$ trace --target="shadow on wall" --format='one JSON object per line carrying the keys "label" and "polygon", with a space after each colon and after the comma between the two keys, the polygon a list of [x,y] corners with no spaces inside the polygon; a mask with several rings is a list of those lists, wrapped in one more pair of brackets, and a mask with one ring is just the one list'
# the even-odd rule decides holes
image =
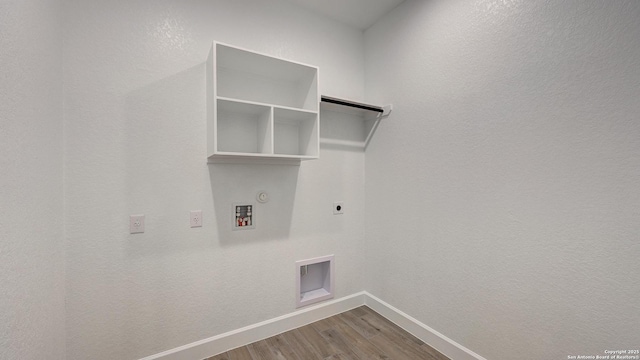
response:
{"label": "shadow on wall", "polygon": [[[246,164],[208,164],[218,231],[218,238],[222,246],[242,245],[247,243],[278,240],[286,240],[289,236],[298,179],[299,166]],[[252,205],[253,209],[252,220],[255,227],[244,230],[234,230],[235,214],[235,204]],[[257,194],[262,191],[267,191],[269,198],[268,202],[262,203],[257,201]]]}
{"label": "shadow on wall", "polygon": [[205,64],[201,63],[183,71],[150,83],[127,93],[124,99],[122,119],[125,123],[121,125],[124,133],[114,140],[123,143],[111,145],[122,147],[122,168],[116,172],[123,175],[122,191],[126,201],[122,214],[144,213],[146,217],[145,232],[143,236],[154,240],[136,243],[132,249],[140,255],[162,252],[172,253],[187,250],[187,245],[193,246],[195,242],[184,241],[185,237],[194,235],[188,224],[188,211],[207,206],[203,196],[209,191],[206,179],[206,143]]}
{"label": "shadow on wall", "polygon": [[[239,245],[260,241],[287,239],[289,235],[300,166],[245,164],[207,164],[206,113],[206,64],[202,63],[174,75],[162,79],[130,92],[126,97],[124,120],[125,134],[121,134],[124,149],[121,174],[125,174],[123,187],[127,203],[124,213],[146,213],[145,236],[153,238],[153,249],[137,248],[140,254],[186,250],[184,241],[175,241],[194,234],[184,223],[184,219],[189,210],[200,208],[208,214],[206,222],[218,229],[212,240],[219,239],[220,245]],[[233,230],[234,210],[233,204],[245,203],[254,205],[255,229]],[[255,199],[259,191],[266,191],[269,195],[269,202],[262,204]]]}
{"label": "shadow on wall", "polygon": [[365,148],[365,141],[367,137],[368,130],[370,129],[369,125],[374,123],[371,121],[366,121],[359,117],[341,112],[328,110],[320,108],[320,143],[322,148],[336,150],[358,152],[363,152]]}
{"label": "shadow on wall", "polygon": [[[109,339],[121,346],[112,353],[112,358],[137,357],[148,355],[139,351],[159,351],[157,339],[170,339],[172,329],[164,324],[178,322],[185,317],[185,304],[178,301],[177,295],[166,289],[188,289],[189,295],[198,298],[209,291],[194,274],[193,267],[207,259],[211,247],[207,237],[210,226],[207,219],[203,228],[190,229],[189,210],[202,209],[206,217],[212,214],[207,176],[206,147],[205,62],[147,83],[124,94],[115,94],[116,99],[125,103],[111,103],[122,112],[107,128],[108,133],[118,133],[107,144],[115,149],[111,153],[122,158],[115,160],[117,168],[109,176],[113,176],[122,194],[113,195],[124,200],[113,205],[117,217],[138,213],[146,214],[144,234],[129,235],[127,227],[123,249],[125,257],[108,277],[100,280],[105,287],[118,289],[113,299],[119,304],[113,315],[106,322],[108,327],[122,329]],[[141,70],[140,76],[156,75]],[[201,273],[215,274],[210,268]]]}

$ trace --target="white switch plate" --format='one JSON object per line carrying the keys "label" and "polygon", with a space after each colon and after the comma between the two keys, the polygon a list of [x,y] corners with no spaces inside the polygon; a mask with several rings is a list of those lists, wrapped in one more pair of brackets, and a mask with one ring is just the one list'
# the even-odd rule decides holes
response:
{"label": "white switch plate", "polygon": [[202,212],[201,210],[197,210],[195,211],[191,211],[190,214],[190,224],[191,228],[200,227],[202,227]]}
{"label": "white switch plate", "polygon": [[137,215],[130,215],[130,232],[131,234],[140,233],[144,233],[145,227],[145,215],[143,214],[139,214]]}
{"label": "white switch plate", "polygon": [[344,202],[342,201],[337,201],[339,202],[334,202],[333,207],[333,214],[336,215],[344,214]]}

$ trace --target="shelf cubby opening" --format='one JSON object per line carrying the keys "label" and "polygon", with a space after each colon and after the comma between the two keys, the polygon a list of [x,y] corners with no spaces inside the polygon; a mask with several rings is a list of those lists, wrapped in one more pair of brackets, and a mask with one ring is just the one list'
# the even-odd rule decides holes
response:
{"label": "shelf cubby opening", "polygon": [[217,152],[272,154],[273,150],[271,114],[272,111],[270,107],[261,105],[217,99]]}
{"label": "shelf cubby opening", "polygon": [[318,107],[317,74],[317,68],[287,61],[256,53],[246,51],[217,43],[217,65],[216,72],[218,96],[274,105],[316,111]]}
{"label": "shelf cubby opening", "polygon": [[318,157],[319,138],[317,113],[306,112],[280,108],[274,108],[274,154],[292,155],[314,157]]}

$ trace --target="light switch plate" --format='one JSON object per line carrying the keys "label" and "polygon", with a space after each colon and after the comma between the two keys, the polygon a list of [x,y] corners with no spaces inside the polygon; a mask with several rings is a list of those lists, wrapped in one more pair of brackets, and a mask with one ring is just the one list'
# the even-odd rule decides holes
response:
{"label": "light switch plate", "polygon": [[138,214],[136,215],[130,215],[130,233],[133,234],[140,233],[144,233],[145,227],[145,215],[143,214]]}
{"label": "light switch plate", "polygon": [[195,211],[191,211],[190,214],[190,227],[193,228],[198,227],[202,227],[202,212],[201,210],[197,210]]}

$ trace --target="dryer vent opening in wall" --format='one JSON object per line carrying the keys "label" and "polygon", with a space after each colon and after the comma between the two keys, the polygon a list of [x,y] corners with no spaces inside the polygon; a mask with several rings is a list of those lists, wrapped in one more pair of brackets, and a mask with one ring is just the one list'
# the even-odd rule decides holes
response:
{"label": "dryer vent opening in wall", "polygon": [[296,306],[301,307],[321,301],[334,298],[334,255],[321,257],[312,259],[297,261],[296,264]]}

